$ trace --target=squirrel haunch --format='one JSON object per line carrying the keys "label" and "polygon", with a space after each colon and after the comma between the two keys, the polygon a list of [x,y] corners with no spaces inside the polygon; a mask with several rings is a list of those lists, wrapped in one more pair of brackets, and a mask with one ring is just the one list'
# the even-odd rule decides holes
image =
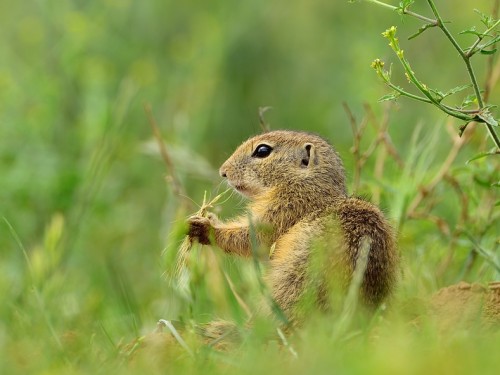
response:
{"label": "squirrel haunch", "polygon": [[[209,219],[191,218],[189,236],[206,244],[209,231],[215,245],[226,252],[246,256],[252,256],[251,226],[259,246],[270,249],[270,264],[267,279],[273,298],[292,321],[297,318],[296,307],[306,294],[312,292],[320,306],[328,306],[328,291],[333,288],[347,288],[354,272],[362,244],[366,243],[369,247],[367,264],[360,290],[361,300],[369,307],[376,307],[389,296],[396,283],[399,257],[396,249],[393,231],[379,209],[370,203],[347,194],[343,164],[339,156],[330,144],[319,136],[303,132],[280,130],[262,134],[246,140],[220,168],[220,174],[237,191],[251,200],[246,214],[228,222],[221,222],[212,214]],[[206,229],[199,228],[204,223]]]}

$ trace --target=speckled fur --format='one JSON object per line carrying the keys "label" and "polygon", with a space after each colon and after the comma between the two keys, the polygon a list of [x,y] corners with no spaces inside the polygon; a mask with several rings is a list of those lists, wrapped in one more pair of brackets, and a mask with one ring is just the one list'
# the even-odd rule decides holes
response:
{"label": "speckled fur", "polygon": [[[244,142],[220,168],[221,176],[226,177],[230,185],[251,200],[247,213],[225,224],[212,215],[208,218],[192,217],[189,221],[190,225],[189,236],[203,243],[210,243],[208,233],[212,233],[215,244],[226,252],[246,256],[252,256],[249,219],[254,225],[259,245],[269,249],[274,246],[266,278],[273,296],[281,308],[292,320],[298,317],[295,308],[307,289],[315,288],[319,305],[327,305],[328,286],[333,282],[345,290],[354,271],[361,241],[366,237],[371,243],[368,262],[360,292],[361,300],[369,307],[376,307],[388,297],[395,286],[399,259],[391,227],[378,208],[370,203],[347,195],[344,169],[340,158],[331,145],[319,136],[308,133],[283,130],[261,134]],[[270,155],[263,158],[252,156],[257,146],[263,144],[273,147]],[[319,269],[311,266],[315,253],[321,258]]]}

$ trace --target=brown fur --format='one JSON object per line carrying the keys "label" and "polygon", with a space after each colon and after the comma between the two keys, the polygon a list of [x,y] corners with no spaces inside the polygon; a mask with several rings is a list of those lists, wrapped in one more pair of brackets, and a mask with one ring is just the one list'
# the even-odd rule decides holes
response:
{"label": "brown fur", "polygon": [[[259,246],[274,250],[270,256],[270,267],[267,278],[272,296],[291,320],[298,318],[295,308],[307,292],[312,290],[321,306],[329,305],[326,296],[330,288],[340,287],[344,290],[348,285],[355,267],[361,242],[367,239],[371,244],[367,266],[360,291],[361,299],[367,307],[376,307],[389,296],[395,285],[399,258],[395,246],[393,231],[381,212],[377,207],[363,200],[347,196],[344,170],[341,159],[330,144],[320,137],[309,133],[282,130],[262,134],[245,141],[220,168],[221,177],[226,177],[230,185],[251,200],[247,213],[226,223],[221,222],[213,215],[208,218],[192,217],[189,221],[190,225],[189,236],[207,245],[213,237],[214,244],[226,252],[248,257],[252,255],[250,227],[255,228],[255,235]],[[258,145],[267,145],[273,148],[267,157],[254,156]],[[319,259],[316,263],[319,267],[314,266],[315,255]]]}

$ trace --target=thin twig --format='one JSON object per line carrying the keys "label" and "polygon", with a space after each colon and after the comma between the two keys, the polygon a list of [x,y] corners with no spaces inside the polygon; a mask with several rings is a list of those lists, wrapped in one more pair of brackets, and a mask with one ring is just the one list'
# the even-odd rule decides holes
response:
{"label": "thin twig", "polygon": [[[384,110],[382,120],[378,121],[372,108],[369,104],[365,103],[364,107],[368,117],[369,117],[374,128],[377,133],[377,146],[381,144],[387,147],[379,147],[375,161],[374,175],[377,181],[382,181],[386,161],[388,153],[386,139],[388,136],[387,130],[389,125],[389,105],[384,106]],[[381,187],[377,185],[374,188],[372,199],[375,204],[379,204],[381,196]]]}
{"label": "thin twig", "polygon": [[444,176],[444,180],[449,183],[456,193],[460,202],[460,211],[461,209],[460,220],[457,225],[464,225],[468,221],[469,217],[469,198],[464,192],[460,185],[459,181],[448,173]]}
{"label": "thin twig", "polygon": [[377,0],[367,0],[365,1],[369,2],[385,7],[394,11],[397,11],[421,20],[427,23],[431,24],[435,24],[436,22],[437,21],[427,17],[414,12],[407,9],[402,9],[399,7],[393,6]]}
{"label": "thin twig", "polygon": [[[497,20],[495,23],[480,35],[477,38],[477,39],[471,47],[469,47],[465,53],[468,58],[472,57],[475,53],[479,52],[482,48],[485,48],[484,45],[480,47],[477,51],[476,48],[479,44],[485,37],[486,36],[500,24],[500,20]],[[496,43],[496,41],[493,45],[493,47]]]}
{"label": "thin twig", "polygon": [[[485,103],[482,97],[475,73],[470,61],[470,56],[468,56],[460,46],[448,29],[442,19],[438,12],[433,0],[427,0],[427,1],[433,12],[438,22],[439,27],[450,41],[464,61],[468,73],[478,102],[478,107],[481,109],[485,108]],[[496,146],[496,147],[500,149],[500,140],[494,129],[490,123],[484,122]]]}
{"label": "thin twig", "polygon": [[266,107],[259,107],[258,111],[259,117],[259,122],[263,133],[268,132],[270,131],[270,125],[265,121],[264,114],[269,110],[273,108],[269,106],[264,106]]}
{"label": "thin twig", "polygon": [[[454,37],[450,32],[438,11],[433,0],[426,0],[436,19],[426,19],[427,25],[437,26],[445,35],[463,60],[476,97],[478,105],[478,109],[472,111],[459,108],[456,109],[446,105],[441,102],[443,98],[438,95],[417,78],[407,59],[404,56],[404,52],[399,45],[398,40],[395,36],[396,30],[394,26],[387,30],[383,34],[389,41],[391,46],[404,68],[407,77],[425,97],[421,97],[410,93],[395,85],[390,80],[390,72],[383,71],[383,63],[378,59],[373,62],[372,66],[387,85],[397,92],[400,95],[407,96],[416,100],[430,103],[449,115],[468,122],[474,121],[484,123],[497,149],[500,149],[500,140],[494,128],[496,121],[489,112],[485,102],[482,97],[475,73],[470,60],[471,56],[475,53],[478,45],[482,37],[466,52],[458,43]],[[396,7],[377,0],[366,0],[375,4],[421,19],[424,19],[421,16],[408,11],[407,7]],[[500,22],[499,20],[486,30],[486,33],[494,29]]]}
{"label": "thin twig", "polygon": [[470,136],[470,130],[460,137],[455,134],[452,136],[453,144],[445,160],[438,171],[430,182],[426,185],[421,187],[417,195],[409,205],[406,214],[407,217],[411,217],[424,198],[430,194],[435,188],[443,179],[450,169],[458,154],[461,149],[466,143]]}
{"label": "thin twig", "polygon": [[[470,56],[467,55],[462,48],[458,43],[446,26],[439,13],[435,5],[433,0],[427,0],[428,3],[438,22],[438,26],[446,36],[451,43],[462,58],[465,64],[477,99],[479,108],[483,108],[484,104],[476,77],[474,71],[470,62]],[[498,147],[500,148],[500,144]]]}
{"label": "thin twig", "polygon": [[358,191],[360,183],[360,176],[362,167],[360,146],[363,133],[367,125],[367,116],[364,116],[361,122],[358,127],[356,119],[353,113],[346,102],[341,103],[347,115],[352,129],[353,135],[353,146],[350,151],[353,155],[355,164],[353,180],[353,193],[356,193]]}
{"label": "thin twig", "polygon": [[151,105],[147,102],[144,106],[144,110],[146,114],[159,148],[161,156],[167,168],[167,176],[168,180],[172,182],[172,187],[175,194],[180,197],[186,197],[185,189],[183,187],[180,181],[177,177],[175,173],[175,168],[171,158],[166,148],[158,125],[155,119],[153,114]]}
{"label": "thin twig", "polygon": [[[366,112],[368,116],[372,121],[373,126],[378,133],[378,136],[384,145],[387,151],[401,169],[404,165],[403,161],[394,145],[388,131],[390,115],[390,107],[386,106],[383,113],[383,118],[379,121],[378,121],[372,108],[369,104],[365,104],[364,107]],[[377,123],[381,124],[377,127]]]}
{"label": "thin twig", "polygon": [[[379,121],[370,105],[365,102],[364,109],[365,114],[358,125],[357,121],[353,113],[347,104],[343,102],[343,107],[349,119],[353,134],[353,145],[350,150],[354,158],[353,191],[354,195],[359,190],[361,178],[361,172],[367,161],[378,148],[380,150],[377,156],[376,161],[375,177],[381,180],[383,173],[386,157],[388,153],[401,169],[404,165],[402,159],[393,144],[390,136],[388,132],[389,122],[389,105],[385,108],[382,119]],[[368,124],[372,125],[377,135],[364,152],[361,152],[361,141],[366,128]],[[373,192],[374,200],[378,202],[380,193],[380,190]]]}
{"label": "thin twig", "polygon": [[424,220],[429,221],[435,224],[438,229],[444,236],[449,237],[451,233],[450,228],[448,224],[443,218],[433,215],[432,215],[427,212],[423,213],[417,212],[413,212],[409,218],[413,219]]}

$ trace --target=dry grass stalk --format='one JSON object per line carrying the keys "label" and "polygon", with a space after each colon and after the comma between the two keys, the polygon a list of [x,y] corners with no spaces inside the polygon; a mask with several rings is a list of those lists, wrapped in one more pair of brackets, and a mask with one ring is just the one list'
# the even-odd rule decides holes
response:
{"label": "dry grass stalk", "polygon": [[243,310],[248,318],[250,319],[252,317],[252,313],[249,307],[245,302],[241,296],[240,296],[235,287],[234,284],[229,276],[226,272],[222,272],[227,282],[229,287],[235,298],[237,302]]}
{"label": "dry grass stalk", "polygon": [[[193,245],[193,241],[190,237],[186,235],[178,250],[176,265],[174,275],[175,279],[180,280],[183,275],[186,268],[188,256],[191,249]],[[199,216],[206,217],[209,209],[214,207],[217,202],[230,190],[228,189],[218,195],[208,202],[207,203],[206,191],[205,191],[202,204],[197,212],[192,216]]]}
{"label": "dry grass stalk", "polygon": [[263,133],[269,132],[271,130],[270,125],[265,121],[264,114],[269,110],[273,108],[269,106],[264,106],[266,107],[259,107],[258,111],[259,115],[259,122]]}
{"label": "dry grass stalk", "polygon": [[424,199],[431,194],[439,183],[443,181],[450,170],[461,149],[462,149],[470,138],[475,127],[468,127],[461,137],[453,132],[455,121],[451,118],[447,123],[447,129],[453,144],[447,156],[443,162],[440,169],[438,171],[427,185],[421,186],[418,193],[409,205],[406,214],[407,217],[411,218]]}
{"label": "dry grass stalk", "polygon": [[160,154],[163,160],[166,167],[168,173],[166,177],[167,181],[172,184],[172,188],[175,194],[180,197],[184,198],[184,201],[186,201],[186,196],[185,190],[181,182],[177,177],[175,172],[175,168],[171,158],[166,148],[161,134],[160,129],[153,115],[152,108],[150,104],[146,103],[144,106],[144,110],[146,114],[154,136],[158,144]]}
{"label": "dry grass stalk", "polygon": [[[383,175],[384,167],[388,155],[395,161],[399,168],[405,167],[402,159],[394,146],[391,138],[388,132],[390,107],[386,106],[381,120],[378,120],[369,104],[364,105],[365,114],[359,123],[357,121],[351,110],[347,104],[343,103],[344,109],[348,117],[353,133],[353,146],[351,149],[355,162],[355,166],[353,180],[353,193],[355,194],[359,190],[360,184],[361,171],[370,157],[374,154],[377,149],[379,150],[376,161],[375,176],[380,179]],[[361,152],[361,140],[368,124],[372,125],[377,135],[374,141],[368,146],[364,152]],[[374,195],[374,200],[377,204],[380,199],[380,191],[376,191]]]}
{"label": "dry grass stalk", "polygon": [[[470,206],[469,197],[460,185],[459,181],[453,176],[453,167],[460,152],[468,143],[473,136],[477,127],[477,123],[471,123],[460,136],[455,133],[456,121],[451,120],[446,123],[446,129],[450,137],[452,145],[447,155],[443,159],[440,167],[429,182],[420,186],[407,208],[405,214],[406,219],[426,220],[434,223],[443,236],[449,240],[449,250],[438,268],[438,275],[443,275],[452,262],[459,238],[463,236],[462,228],[466,228],[478,218],[470,216]],[[360,187],[360,178],[362,169],[366,166],[367,160],[376,155],[374,170],[374,175],[378,180],[382,180],[385,172],[385,165],[389,157],[394,160],[399,168],[404,168],[404,163],[394,146],[388,134],[388,113],[384,112],[383,117],[378,119],[369,105],[364,105],[364,117],[358,122],[349,107],[344,102],[344,109],[347,114],[353,133],[353,145],[351,149],[354,159],[354,171],[353,191],[354,195]],[[452,226],[445,220],[432,213],[440,201],[439,197],[436,193],[438,185],[448,183],[462,204],[458,222]],[[370,124],[376,132],[375,139],[374,138],[364,151],[361,147],[363,137]],[[497,80],[496,73],[500,76],[500,63],[495,68],[489,71],[490,76],[486,78],[493,87]],[[485,233],[490,229],[487,225],[483,230],[475,234],[475,241],[480,242]],[[475,250],[471,250],[471,256],[467,259],[470,263],[469,268],[475,263],[478,254]],[[372,194],[372,200],[378,203],[380,199],[380,189],[373,189]],[[485,217],[491,218],[494,203],[489,202],[490,210],[486,210]],[[481,200],[488,199],[486,194]]]}

